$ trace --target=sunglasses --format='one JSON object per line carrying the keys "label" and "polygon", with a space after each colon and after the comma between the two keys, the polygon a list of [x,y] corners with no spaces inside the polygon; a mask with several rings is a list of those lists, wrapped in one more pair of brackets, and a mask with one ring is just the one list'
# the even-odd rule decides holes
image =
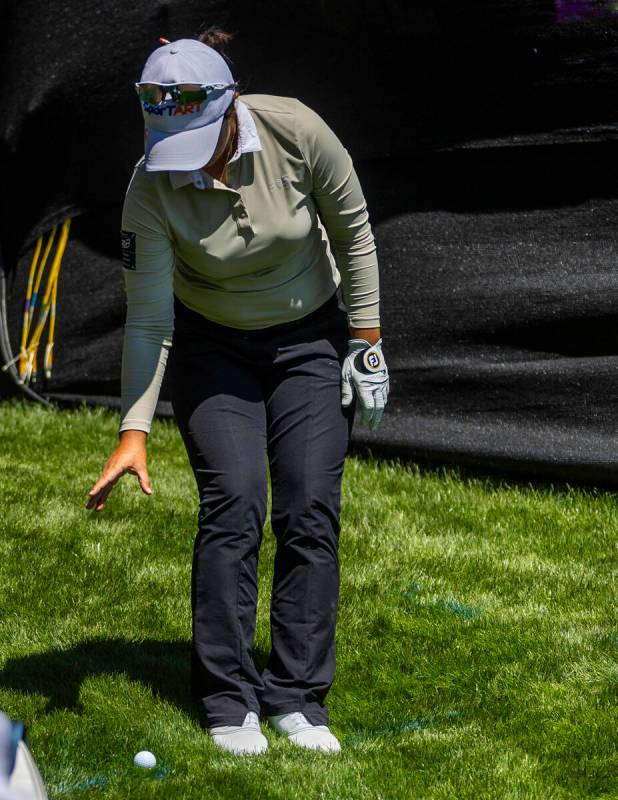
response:
{"label": "sunglasses", "polygon": [[238,81],[228,84],[201,85],[197,84],[173,84],[135,83],[135,88],[141,103],[156,106],[164,103],[167,93],[171,95],[173,101],[178,105],[184,106],[205,101],[211,93],[237,87]]}

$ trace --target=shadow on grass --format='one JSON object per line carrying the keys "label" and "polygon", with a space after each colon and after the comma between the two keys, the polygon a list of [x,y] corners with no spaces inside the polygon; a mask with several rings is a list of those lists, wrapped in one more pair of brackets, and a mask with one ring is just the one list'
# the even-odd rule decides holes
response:
{"label": "shadow on grass", "polygon": [[[69,649],[56,649],[19,658],[9,659],[0,673],[0,687],[29,694],[38,694],[48,697],[47,712],[60,709],[78,710],[79,691],[84,680],[93,676],[119,674],[150,687],[154,695],[175,705],[190,717],[203,724],[198,707],[191,696],[190,677],[191,648],[189,642],[148,640],[133,642],[122,639],[92,639]],[[267,654],[256,649],[254,656],[256,667],[260,672],[267,660]]]}
{"label": "shadow on grass", "polygon": [[483,460],[466,454],[422,453],[408,451],[404,448],[384,447],[377,442],[369,443],[352,441],[348,453],[366,462],[389,462],[399,466],[416,468],[420,476],[444,478],[448,473],[467,486],[481,482],[495,490],[517,488],[525,490],[538,490],[558,495],[568,495],[574,490],[593,497],[611,496],[615,499],[618,495],[618,478],[608,473],[593,473],[592,468],[554,464],[537,464],[488,458]]}

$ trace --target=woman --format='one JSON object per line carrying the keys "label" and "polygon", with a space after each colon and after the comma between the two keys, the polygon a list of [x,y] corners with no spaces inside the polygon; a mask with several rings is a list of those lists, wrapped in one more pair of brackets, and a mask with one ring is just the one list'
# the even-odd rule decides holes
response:
{"label": "woman", "polygon": [[[145,445],[165,368],[169,368],[173,410],[196,480],[200,501],[192,571],[192,691],[214,743],[233,753],[258,753],[267,749],[258,714],[296,746],[334,752],[341,746],[329,729],[325,698],[335,674],[335,628],[339,588],[338,548],[341,476],[358,399],[362,420],[374,429],[379,422],[388,396],[388,374],[381,351],[377,261],[364,198],[348,152],[320,117],[297,99],[267,95],[239,95],[228,65],[218,50],[230,35],[212,28],[198,40],[185,39],[165,44],[150,55],[137,86],[146,125],[145,156],[136,166],[124,202],[121,237],[127,308],[123,355],[120,442],[91,491],[87,507],[101,511],[114,484],[126,471],[137,475],[143,492],[151,494]],[[257,562],[266,512],[268,467],[272,486],[272,526],[277,542],[271,603],[271,653],[263,673],[257,673],[252,656],[257,598]],[[337,295],[341,283],[347,306]]]}

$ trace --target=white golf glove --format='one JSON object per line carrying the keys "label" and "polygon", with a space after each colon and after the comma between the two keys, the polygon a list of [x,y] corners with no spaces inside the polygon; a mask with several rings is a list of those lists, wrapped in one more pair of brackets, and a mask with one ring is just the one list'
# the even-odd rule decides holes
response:
{"label": "white golf glove", "polygon": [[376,344],[372,345],[364,339],[349,339],[349,350],[342,367],[342,406],[346,407],[350,405],[353,399],[353,392],[355,390],[361,405],[361,422],[368,425],[371,430],[375,430],[381,419],[387,402],[389,390],[389,378],[388,371],[381,348],[382,340],[381,337]]}

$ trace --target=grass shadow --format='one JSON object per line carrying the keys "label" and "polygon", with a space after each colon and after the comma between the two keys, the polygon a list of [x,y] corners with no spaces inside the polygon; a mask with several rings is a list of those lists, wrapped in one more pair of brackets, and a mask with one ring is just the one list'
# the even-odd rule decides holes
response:
{"label": "grass shadow", "polygon": [[586,476],[583,470],[552,464],[550,469],[547,465],[539,464],[535,465],[525,462],[508,462],[486,459],[483,464],[471,457],[466,464],[467,455],[462,454],[454,455],[445,453],[433,454],[407,453],[404,448],[384,447],[376,442],[369,443],[352,441],[348,453],[365,462],[380,461],[389,462],[402,467],[415,467],[421,477],[442,477],[449,474],[467,486],[480,482],[496,490],[515,488],[550,492],[555,495],[567,495],[576,490],[593,497],[609,496],[616,499],[618,492],[617,484],[608,476]]}
{"label": "grass shadow", "polygon": [[[190,678],[191,647],[189,641],[167,641],[149,640],[134,642],[118,639],[90,639],[68,649],[55,649],[18,658],[9,659],[0,673],[0,687],[28,694],[38,694],[48,697],[47,712],[58,710],[77,710],[80,689],[84,681],[92,676],[120,674],[149,687],[156,696],[173,704],[193,719],[203,724],[198,707],[191,695]],[[266,663],[268,654],[256,649],[254,659],[259,672]]]}

